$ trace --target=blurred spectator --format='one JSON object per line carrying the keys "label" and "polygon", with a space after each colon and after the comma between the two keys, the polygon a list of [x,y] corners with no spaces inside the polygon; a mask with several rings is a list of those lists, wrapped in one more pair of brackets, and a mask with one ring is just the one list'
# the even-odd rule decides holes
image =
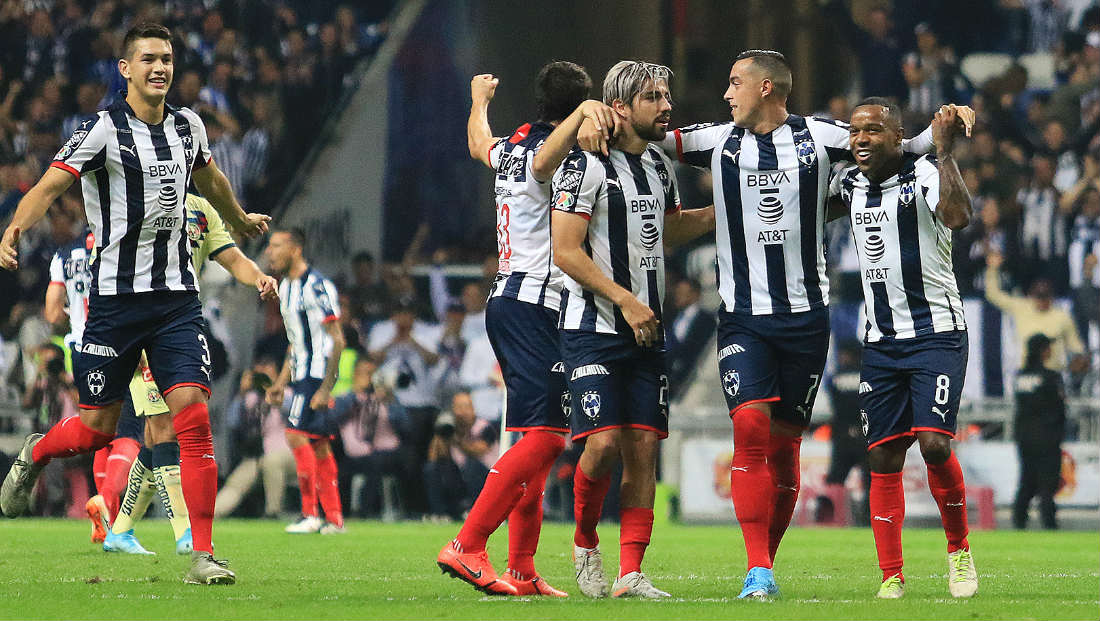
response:
{"label": "blurred spectator", "polygon": [[505,387],[502,372],[488,337],[476,340],[468,345],[459,375],[463,390],[469,391],[478,416],[500,426],[504,401]]}
{"label": "blurred spectator", "polygon": [[667,357],[667,367],[671,398],[676,399],[686,389],[701,354],[714,333],[716,322],[715,315],[701,306],[701,285],[693,279],[682,279],[675,282],[671,295],[672,311],[669,315],[671,319],[665,329]]}
{"label": "blurred spectator", "polygon": [[1067,211],[1060,207],[1060,194],[1053,186],[1055,171],[1055,159],[1044,152],[1032,156],[1032,170],[1030,180],[1017,192],[1017,201],[1022,212],[1021,243],[1021,254],[1027,269],[1021,276],[1026,283],[1040,275],[1052,281],[1057,291],[1064,291],[1068,280],[1067,261],[1068,232]]}
{"label": "blurred spectator", "polygon": [[989,196],[980,201],[980,207],[977,211],[977,220],[972,222],[967,228],[954,232],[954,241],[952,249],[957,282],[962,296],[982,295],[985,289],[984,280],[987,256],[991,251],[1006,256],[1018,256],[1018,237],[1014,228],[1010,228],[1011,220],[1002,216],[1001,201],[994,196]]}
{"label": "blurred spectator", "polygon": [[1027,298],[1007,295],[1001,287],[999,271],[1005,258],[999,253],[990,252],[987,256],[987,270],[985,278],[985,292],[987,300],[1013,318],[1019,349],[1024,352],[1027,338],[1039,332],[1052,339],[1052,355],[1045,363],[1048,368],[1059,371],[1067,367],[1067,356],[1072,356],[1075,364],[1079,365],[1088,361],[1082,356],[1083,348],[1074,321],[1068,312],[1054,305],[1052,285],[1050,281],[1040,278],[1032,281]]}
{"label": "blurred spectator", "polygon": [[[929,118],[943,103],[959,101],[959,90],[956,86],[956,81],[963,81],[953,51],[941,44],[936,34],[928,23],[922,22],[914,30],[918,49],[906,55],[903,62],[903,72],[908,88],[907,109],[911,117],[921,120]],[[911,123],[914,127],[920,123]]]}
{"label": "blurred spectator", "polygon": [[388,315],[387,302],[389,293],[378,275],[377,264],[373,255],[369,252],[363,251],[353,256],[351,264],[351,282],[347,288],[351,297],[349,309],[349,314],[353,314],[357,318],[368,328],[375,323],[384,319]]}
{"label": "blurred spectator", "polygon": [[[408,471],[408,449],[402,443],[398,429],[404,421],[404,410],[385,386],[378,385],[375,380],[376,364],[368,358],[360,358],[355,367],[352,391],[337,398],[331,412],[341,421],[339,434],[341,449],[338,453],[342,502],[348,513],[367,518],[381,518],[383,509],[383,477],[392,476],[397,484],[396,510],[400,516],[403,499],[411,488],[420,488],[419,470]],[[351,497],[355,488],[353,478],[360,474],[365,480],[357,497]]]}
{"label": "blurred spectator", "polygon": [[285,425],[279,408],[265,403],[265,393],[279,373],[277,360],[263,357],[242,374],[238,393],[227,407],[225,424],[231,436],[230,446],[233,450],[233,467],[226,480],[219,489],[216,501],[216,517],[231,515],[259,481],[263,481],[264,503],[263,516],[276,519],[282,512],[287,481],[295,476],[295,462],[284,437]]}
{"label": "blurred spectator", "polygon": [[900,101],[906,96],[906,85],[902,70],[902,47],[892,32],[893,28],[888,10],[880,5],[869,10],[864,26],[857,25],[841,0],[832,0],[824,9],[826,14],[842,33],[842,38],[851,45],[860,63],[862,92],[865,96],[882,96]]}
{"label": "blurred spectator", "polygon": [[[825,383],[832,405],[833,416],[831,424],[831,451],[828,471],[825,478],[826,485],[845,485],[852,468],[857,468],[860,472],[862,486],[865,492],[869,492],[870,478],[863,415],[859,402],[860,372],[860,344],[856,341],[847,341],[837,345],[837,369]],[[861,525],[869,524],[869,493],[865,494],[854,523]]]}
{"label": "blurred spectator", "polygon": [[466,318],[466,309],[461,303],[453,302],[447,306],[442,319],[442,331],[437,348],[439,360],[434,371],[442,402],[446,402],[449,397],[460,390],[462,382],[460,373],[467,353],[468,343],[463,333],[463,325]]}
{"label": "blurred spectator", "polygon": [[430,449],[423,469],[425,486],[429,500],[430,515],[448,517],[456,521],[471,507],[481,490],[490,467],[497,457],[497,432],[490,423],[477,417],[469,394],[461,392],[454,395],[451,405],[451,411],[440,415],[434,426]]}
{"label": "blurred spectator", "polygon": [[1019,530],[1027,527],[1029,502],[1038,495],[1040,520],[1044,529],[1057,529],[1054,496],[1058,489],[1062,462],[1061,443],[1065,435],[1066,419],[1065,394],[1060,374],[1048,368],[1052,353],[1051,340],[1042,334],[1034,334],[1028,339],[1025,364],[1015,379],[1015,421],[1014,428],[1020,463],[1019,485],[1013,508],[1013,525]]}

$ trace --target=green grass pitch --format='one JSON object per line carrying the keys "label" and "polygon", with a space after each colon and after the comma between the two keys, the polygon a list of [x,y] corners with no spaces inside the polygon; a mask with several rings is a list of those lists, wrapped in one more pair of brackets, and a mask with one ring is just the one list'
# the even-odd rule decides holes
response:
{"label": "green grass pitch", "polygon": [[[657,586],[674,594],[671,602],[591,600],[580,595],[572,578],[570,526],[549,523],[544,529],[536,565],[550,583],[573,593],[568,600],[487,598],[461,582],[442,576],[433,561],[438,550],[457,531],[458,525],[396,524],[351,521],[345,536],[285,535],[280,522],[227,520],[216,523],[215,535],[219,556],[229,559],[240,580],[235,586],[201,587],[181,584],[187,561],[174,555],[169,526],[161,519],[140,524],[140,539],[157,557],[108,556],[88,541],[90,526],[82,521],[20,519],[0,522],[0,618],[67,619],[347,619],[351,618],[496,619],[1097,619],[1100,615],[1100,553],[1096,533],[976,532],[970,539],[980,577],[980,591],[973,600],[955,601],[947,594],[945,548],[941,530],[911,529],[904,533],[907,588],[904,600],[875,601],[879,578],[871,534],[868,529],[792,529],[786,537],[775,569],[783,597],[771,603],[737,601],[745,560],[739,532],[735,526],[657,525],[644,567]],[[604,524],[600,530],[609,575],[617,563],[617,524]],[[490,554],[499,572],[504,569],[507,537],[502,531],[491,540]]]}

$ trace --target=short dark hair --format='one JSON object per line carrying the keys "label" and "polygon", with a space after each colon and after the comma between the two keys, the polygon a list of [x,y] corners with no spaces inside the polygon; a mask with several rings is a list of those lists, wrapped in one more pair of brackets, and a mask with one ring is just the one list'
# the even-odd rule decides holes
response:
{"label": "short dark hair", "polygon": [[735,63],[742,60],[751,59],[754,66],[759,67],[768,79],[772,81],[777,95],[783,98],[790,96],[793,83],[793,79],[790,65],[785,55],[777,51],[772,50],[753,49],[741,52],[735,59]]}
{"label": "short dark hair", "polygon": [[168,28],[160,24],[148,22],[144,22],[135,25],[128,30],[123,39],[122,46],[122,58],[128,59],[132,53],[135,42],[140,39],[151,38],[163,39],[171,44],[172,40],[172,33]]}
{"label": "short dark hair", "polygon": [[291,227],[289,228],[282,228],[274,231],[280,233],[284,233],[288,235],[292,243],[299,247],[304,251],[306,247],[306,234],[301,228],[295,227]]}
{"label": "short dark hair", "polygon": [[571,114],[589,95],[593,82],[582,66],[566,61],[555,61],[547,64],[541,68],[536,79],[536,107],[539,120],[550,122],[563,120]]}
{"label": "short dark hair", "polygon": [[368,251],[360,251],[353,256],[352,261],[353,264],[366,263],[374,263],[375,261],[374,257],[372,253]]}
{"label": "short dark hair", "polygon": [[853,109],[853,113],[856,108],[867,106],[877,106],[887,109],[887,122],[894,122],[900,131],[903,125],[902,109],[897,103],[890,99],[882,97],[867,97],[861,101]]}

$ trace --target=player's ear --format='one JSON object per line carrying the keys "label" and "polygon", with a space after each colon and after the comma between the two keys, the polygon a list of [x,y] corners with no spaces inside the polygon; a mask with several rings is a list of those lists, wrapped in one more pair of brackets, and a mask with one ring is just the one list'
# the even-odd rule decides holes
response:
{"label": "player's ear", "polygon": [[119,59],[117,64],[119,73],[124,79],[128,80],[130,79],[129,64],[126,59]]}
{"label": "player's ear", "polygon": [[766,97],[771,94],[774,90],[774,86],[773,82],[769,79],[766,78],[762,80],[760,87],[762,97]]}

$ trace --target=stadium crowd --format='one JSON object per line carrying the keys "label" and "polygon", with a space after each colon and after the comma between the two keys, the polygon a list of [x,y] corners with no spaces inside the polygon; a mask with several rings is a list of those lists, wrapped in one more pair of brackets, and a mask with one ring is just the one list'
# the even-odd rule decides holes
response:
{"label": "stadium crowd", "polygon": [[[851,104],[863,95],[891,96],[904,103],[909,134],[921,130],[941,102],[967,103],[978,113],[973,137],[959,146],[959,163],[975,207],[975,222],[954,237],[954,264],[962,295],[982,298],[1014,319],[1020,347],[1036,332],[1044,332],[1055,344],[1048,366],[1063,372],[1072,395],[1099,396],[1100,309],[1100,7],[1093,2],[1002,1],[977,35],[922,20],[917,2],[902,16],[880,7],[855,16],[838,1],[821,5],[863,64],[858,85],[829,99],[820,115],[847,121]],[[121,86],[114,65],[118,39],[129,24],[149,19],[164,21],[176,34],[179,71],[169,101],[199,111],[210,132],[213,156],[252,211],[265,211],[275,200],[349,81],[353,64],[373,51],[386,30],[383,8],[360,9],[328,2],[224,2],[209,10],[203,3],[63,0],[38,2],[0,1],[0,219],[8,216],[81,117],[105,106]],[[427,249],[422,228],[399,263],[381,263],[367,252],[355,255],[337,282],[346,348],[331,410],[341,423],[336,446],[344,508],[349,516],[434,516],[458,519],[476,497],[498,450],[503,384],[484,326],[485,293],[496,273],[495,256],[486,257],[479,277],[447,277],[451,256],[471,256],[468,248]],[[0,273],[0,391],[32,416],[36,432],[77,411],[57,337],[66,327],[47,323],[40,313],[50,257],[84,229],[80,196],[73,190],[22,240],[26,269]],[[241,373],[237,394],[220,418],[231,449],[221,472],[228,474],[217,503],[219,514],[281,515],[293,504],[283,498],[295,471],[279,408],[266,404],[263,393],[278,373],[287,343],[277,306],[269,305],[249,368]],[[705,242],[671,256],[667,318],[673,397],[686,386],[715,326],[714,308],[706,303],[713,280],[713,251]],[[859,339],[858,314],[862,300],[856,259],[845,220],[828,225],[829,258],[834,286],[834,337],[839,344]],[[57,514],[71,502],[79,515],[88,494],[88,460],[54,465],[38,513]],[[708,176],[683,169],[685,205],[711,195]],[[567,451],[551,473],[551,488],[572,486],[575,452]],[[562,501],[563,518],[570,518],[572,502]]]}

